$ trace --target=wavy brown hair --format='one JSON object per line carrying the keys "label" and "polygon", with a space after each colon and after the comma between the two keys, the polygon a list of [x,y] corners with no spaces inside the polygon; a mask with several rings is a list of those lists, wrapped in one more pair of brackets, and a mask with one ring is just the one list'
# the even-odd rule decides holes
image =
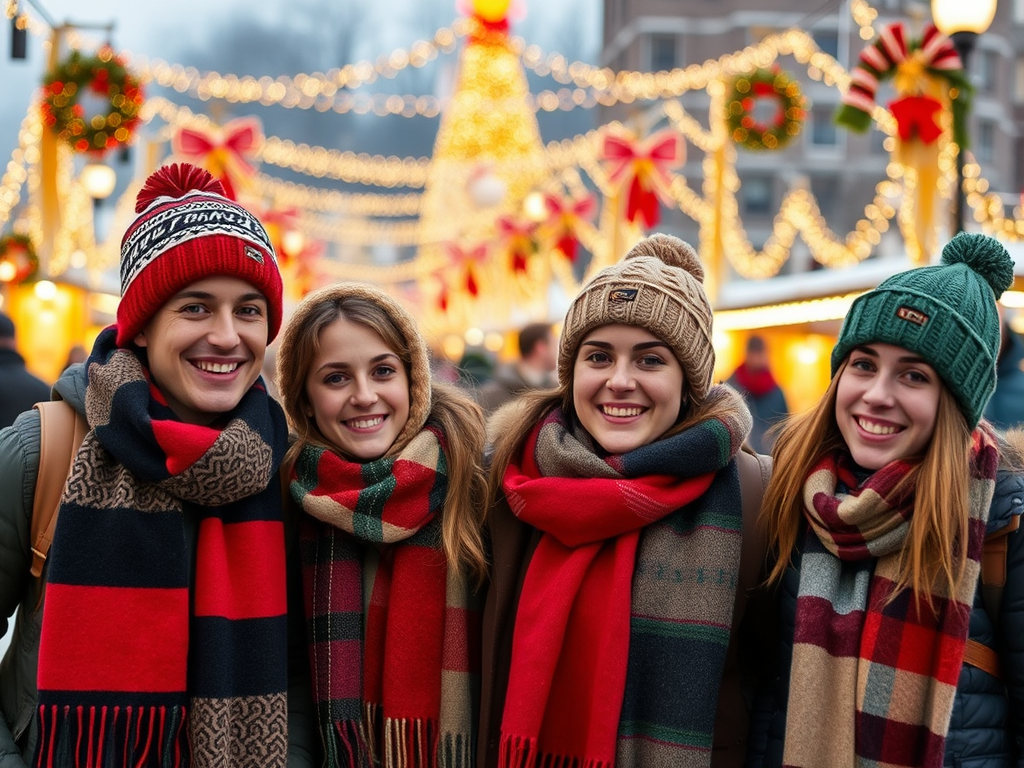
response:
{"label": "wavy brown hair", "polygon": [[[897,495],[908,487],[914,489],[915,504],[907,538],[899,555],[896,592],[910,587],[917,598],[930,599],[932,585],[944,581],[949,594],[954,594],[965,574],[966,558],[960,556],[961,543],[967,540],[970,505],[968,491],[972,432],[954,397],[943,383],[941,388],[933,435],[923,455],[905,458],[913,465],[893,493]],[[839,380],[848,362],[844,360],[818,404],[808,412],[791,416],[782,425],[773,449],[774,470],[765,492],[759,524],[764,525],[770,549],[776,559],[768,578],[768,582],[778,582],[790,563],[804,514],[803,490],[806,478],[812,467],[829,453],[846,447],[834,415]]]}
{"label": "wavy brown hair", "polygon": [[[454,386],[431,380],[426,382],[414,381],[414,372],[430,369],[413,365],[412,344],[423,344],[420,338],[410,340],[385,309],[366,296],[337,296],[327,295],[312,306],[301,307],[286,330],[278,355],[277,385],[285,412],[296,437],[284,460],[292,463],[307,445],[316,445],[332,451],[349,461],[355,461],[322,435],[310,415],[312,411],[305,385],[307,374],[320,349],[321,334],[328,325],[342,318],[364,326],[378,334],[402,362],[410,382],[410,400],[422,396],[424,411],[422,421],[438,425],[445,438],[445,455],[448,465],[448,485],[442,520],[442,545],[450,567],[482,584],[488,572],[482,533],[486,481],[482,464],[485,435],[484,418],[481,409],[469,396]],[[415,435],[421,424],[413,431],[403,429],[386,455],[395,456]],[[416,406],[411,402],[410,419]]]}

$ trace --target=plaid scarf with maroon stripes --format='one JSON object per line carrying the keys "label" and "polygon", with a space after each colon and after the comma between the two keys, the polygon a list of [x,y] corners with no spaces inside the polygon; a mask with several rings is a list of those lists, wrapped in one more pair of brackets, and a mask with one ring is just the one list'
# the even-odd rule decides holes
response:
{"label": "plaid scarf with maroon stripes", "polygon": [[372,766],[412,768],[469,765],[474,749],[475,696],[478,683],[479,614],[460,575],[449,571],[441,543],[441,524],[447,488],[447,467],[441,431],[429,424],[398,455],[363,464],[351,462],[322,447],[306,445],[292,470],[290,492],[303,511],[300,533],[304,569],[305,607],[310,626],[313,685],[328,766]]}
{"label": "plaid scarf with maroon stripes", "polygon": [[[101,332],[87,365],[86,409],[90,428],[77,455],[63,496],[49,563],[38,665],[39,735],[34,766],[188,766],[285,766],[287,747],[287,637],[284,533],[277,468],[286,448],[287,432],[283,414],[258,381],[219,426],[195,426],[178,421],[134,352],[114,347],[116,327]],[[183,514],[196,515],[197,539],[192,555],[194,579],[190,581],[190,559]]]}
{"label": "plaid scarf with maroon stripes", "polygon": [[905,589],[889,602],[898,576],[898,566],[914,507],[914,491],[896,495],[896,486],[909,468],[905,462],[892,462],[858,485],[845,454],[827,456],[809,473],[804,486],[805,513],[810,525],[801,562],[783,765],[804,768],[875,765],[940,768],[968,629],[998,459],[994,437],[981,426],[974,431],[970,465],[970,517],[966,547],[967,569],[957,594],[948,594],[942,580],[931,589],[934,612],[922,598],[919,612],[911,590]]}

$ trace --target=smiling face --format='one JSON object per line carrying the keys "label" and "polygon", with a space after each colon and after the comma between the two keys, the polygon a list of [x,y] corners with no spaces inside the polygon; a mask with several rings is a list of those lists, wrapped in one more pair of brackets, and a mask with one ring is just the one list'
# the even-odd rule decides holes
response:
{"label": "smiling face", "polygon": [[839,429],[855,462],[863,468],[874,471],[895,460],[919,455],[925,452],[934,432],[942,383],[934,369],[917,354],[889,344],[875,343],[856,347],[850,353],[848,363],[840,375],[836,393],[835,415]]}
{"label": "smiling face", "polygon": [[234,408],[260,375],[268,340],[268,307],[266,298],[251,284],[235,277],[217,276],[195,282],[182,289],[161,307],[133,341],[147,350],[149,370],[155,384],[165,397],[172,411],[185,423],[208,424]]}
{"label": "smiling face", "polygon": [[410,410],[409,379],[402,361],[377,332],[364,325],[340,317],[321,329],[318,350],[305,376],[305,389],[309,413],[322,436],[344,454],[359,462],[375,461],[387,452],[408,421]]}
{"label": "smiling face", "polygon": [[581,424],[605,451],[612,454],[622,454],[657,440],[676,423],[680,414],[685,377],[681,366],[667,344],[644,328],[621,324],[610,324],[595,329],[585,336],[577,352],[573,370],[572,392],[574,408]]}

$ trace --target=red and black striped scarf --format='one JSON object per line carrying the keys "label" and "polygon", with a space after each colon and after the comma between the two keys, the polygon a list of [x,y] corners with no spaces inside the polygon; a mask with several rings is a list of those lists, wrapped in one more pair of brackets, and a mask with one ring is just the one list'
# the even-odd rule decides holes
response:
{"label": "red and black striped scarf", "polygon": [[305,446],[292,470],[290,493],[305,513],[300,524],[306,613],[309,619],[314,692],[328,767],[414,768],[467,766],[473,754],[479,665],[479,613],[460,574],[450,572],[441,545],[441,526],[448,483],[444,443],[440,430],[429,424],[398,455],[363,464],[351,462],[322,447]]}
{"label": "red and black striped scarf", "polygon": [[516,614],[508,688],[504,703],[499,756],[500,768],[526,768],[537,765],[586,768],[710,766],[714,720],[721,677],[731,629],[742,536],[742,514],[735,455],[750,429],[750,416],[731,387],[715,387],[707,397],[732,406],[674,436],[650,443],[626,454],[599,457],[588,436],[573,429],[558,408],[531,432],[519,457],[508,466],[502,482],[506,498],[515,516],[543,532],[525,576]]}
{"label": "red and black striped scarf", "polygon": [[974,430],[970,464],[970,509],[966,573],[956,594],[949,594],[942,581],[931,588],[933,611],[922,598],[919,611],[911,589],[902,590],[891,600],[898,577],[899,560],[915,504],[913,489],[897,494],[897,485],[910,467],[902,461],[892,462],[859,484],[852,472],[850,458],[844,451],[824,457],[809,473],[804,486],[805,515],[810,525],[801,559],[783,765],[804,768],[828,768],[832,766],[875,765],[940,768],[967,636],[989,508],[994,491],[998,454],[994,438],[984,426]]}
{"label": "red and black striped scarf", "polygon": [[[115,347],[115,327],[101,332],[87,365],[86,416],[91,427],[75,460],[62,500],[49,563],[38,666],[39,734],[34,766],[109,766],[130,768],[193,766],[285,766],[287,746],[287,645],[285,547],[278,468],[288,440],[283,413],[258,382],[218,427],[188,425],[175,418],[136,353]],[[185,514],[197,516],[197,542],[193,550],[186,541]]]}

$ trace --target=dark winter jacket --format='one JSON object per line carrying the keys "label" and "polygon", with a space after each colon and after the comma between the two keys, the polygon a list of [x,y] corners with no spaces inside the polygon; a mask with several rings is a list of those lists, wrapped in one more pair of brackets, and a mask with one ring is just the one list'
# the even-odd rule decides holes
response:
{"label": "dark winter jacket", "polygon": [[[36,737],[35,712],[38,693],[36,677],[43,610],[43,580],[31,578],[30,530],[34,491],[39,461],[40,429],[38,411],[22,413],[11,427],[0,431],[0,601],[0,635],[4,634],[16,609],[17,615],[10,646],[0,666],[0,768],[25,768],[32,758]],[[318,764],[319,745],[309,677],[301,599],[301,581],[296,561],[290,558],[289,567],[289,739],[288,768],[311,768]],[[55,393],[84,415],[85,375],[83,366],[78,363],[64,372],[54,388]],[[186,537],[194,548],[197,532],[196,517],[185,512]],[[296,548],[289,545],[289,556]]]}
{"label": "dark winter jacket", "polygon": [[27,371],[23,357],[15,350],[0,347],[0,428],[10,426],[20,413],[31,408],[37,402],[50,399],[50,386]]}
{"label": "dark winter jacket", "polygon": [[1000,430],[1024,426],[1024,341],[1018,334],[1010,332],[1006,349],[997,361],[997,375],[996,388],[984,411],[984,417]]}
{"label": "dark winter jacket", "polygon": [[[979,669],[964,663],[960,673],[946,745],[945,767],[950,768],[1024,768],[1024,530],[1008,534],[1007,579],[1000,602],[998,627],[994,627],[985,606],[980,585],[970,620],[969,638],[998,651],[1003,682]],[[782,762],[790,667],[799,575],[800,555],[798,551],[777,590],[776,615],[779,622],[775,643],[776,651],[755,700],[747,768],[778,768]],[[1000,470],[987,528],[988,536],[1001,531],[1024,512],[1024,473]]]}
{"label": "dark winter jacket", "polygon": [[[511,663],[513,630],[524,577],[540,539],[540,532],[515,516],[503,497],[489,512],[487,524],[492,551],[492,574],[483,613],[482,688],[477,768],[496,768],[498,761],[498,744]],[[712,768],[739,768],[746,752],[745,740],[748,728],[748,710],[745,697],[745,683],[758,651],[759,623],[764,613],[754,592],[763,575],[765,544],[756,527],[756,517],[769,470],[766,456],[764,466],[751,454],[741,451],[737,458],[740,477],[743,513],[743,540],[739,581],[734,609],[733,632],[726,658],[716,715],[712,759]],[[504,408],[498,415],[515,413]]]}

